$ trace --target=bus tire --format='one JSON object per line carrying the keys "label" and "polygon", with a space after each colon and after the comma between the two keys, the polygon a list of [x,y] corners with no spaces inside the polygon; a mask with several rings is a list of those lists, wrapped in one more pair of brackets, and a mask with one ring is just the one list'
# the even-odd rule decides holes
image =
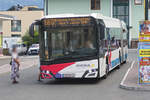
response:
{"label": "bus tire", "polygon": [[120,69],[121,63],[122,65],[121,59],[121,55],[119,51],[119,64],[117,68]]}
{"label": "bus tire", "polygon": [[126,59],[124,62],[124,65],[127,61]]}
{"label": "bus tire", "polygon": [[108,75],[109,71],[109,66],[107,65],[104,77],[104,79],[106,79]]}

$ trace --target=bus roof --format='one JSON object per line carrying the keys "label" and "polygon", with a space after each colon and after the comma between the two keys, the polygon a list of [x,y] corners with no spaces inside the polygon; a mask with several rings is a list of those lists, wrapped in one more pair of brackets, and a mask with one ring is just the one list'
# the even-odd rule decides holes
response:
{"label": "bus roof", "polygon": [[102,14],[98,13],[93,13],[91,14],[64,14],[50,15],[45,16],[41,19],[54,18],[65,18],[69,17],[67,18],[74,17],[92,17],[96,19],[100,19],[104,21],[105,26],[108,28],[120,28],[121,26],[121,21],[118,19],[104,16]]}

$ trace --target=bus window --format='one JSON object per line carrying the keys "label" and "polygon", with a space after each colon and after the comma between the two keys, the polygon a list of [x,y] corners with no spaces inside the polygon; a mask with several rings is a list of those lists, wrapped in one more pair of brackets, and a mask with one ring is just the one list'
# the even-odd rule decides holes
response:
{"label": "bus window", "polygon": [[123,30],[123,47],[124,47],[128,45],[127,32],[128,31]]}
{"label": "bus window", "polygon": [[100,36],[98,37],[100,37],[99,50],[100,57],[104,57],[104,56],[107,51],[107,39],[105,30],[105,26],[101,25],[102,24],[99,24],[99,28]]}
{"label": "bus window", "polygon": [[[85,28],[84,27],[80,28],[64,29],[57,29],[49,30],[45,33],[44,38],[45,36],[45,47],[46,49],[48,44],[49,55],[49,59],[54,58],[64,57],[68,56],[72,57],[81,56],[95,55],[97,52],[96,47],[97,49],[96,38],[96,34],[94,32],[93,27],[91,27]],[[47,38],[46,36],[47,34]]]}
{"label": "bus window", "polygon": [[110,39],[110,45],[112,49],[114,48],[115,49],[120,47],[121,45],[121,34],[120,36],[121,32],[121,29],[119,28],[111,28],[109,29]]}
{"label": "bus window", "polygon": [[44,31],[44,40],[45,52],[45,58],[48,59],[49,58],[48,51],[48,42],[47,44],[48,38],[47,40],[48,35],[47,31]]}

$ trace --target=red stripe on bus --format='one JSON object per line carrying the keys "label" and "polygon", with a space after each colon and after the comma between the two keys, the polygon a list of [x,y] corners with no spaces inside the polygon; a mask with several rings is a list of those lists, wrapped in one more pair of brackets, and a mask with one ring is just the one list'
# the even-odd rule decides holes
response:
{"label": "red stripe on bus", "polygon": [[71,66],[72,65],[76,63],[73,62],[71,63],[67,63],[61,64],[47,65],[43,65],[39,66],[41,67],[41,70],[46,70],[51,71],[51,73],[55,75],[60,71],[67,67]]}

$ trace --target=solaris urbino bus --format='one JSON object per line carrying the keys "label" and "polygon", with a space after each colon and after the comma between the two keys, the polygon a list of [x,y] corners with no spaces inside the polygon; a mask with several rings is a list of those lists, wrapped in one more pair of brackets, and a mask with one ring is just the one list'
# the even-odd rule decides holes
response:
{"label": "solaris urbino bus", "polygon": [[74,78],[97,78],[106,77],[109,71],[113,70],[114,68],[119,67],[121,63],[126,62],[127,58],[128,51],[127,32],[126,25],[124,22],[117,19],[106,17],[100,14],[79,15],[71,14],[61,14],[57,15],[54,15],[46,16],[40,20],[35,23],[39,27],[40,45],[40,70],[41,78],[44,79],[51,79]]}

